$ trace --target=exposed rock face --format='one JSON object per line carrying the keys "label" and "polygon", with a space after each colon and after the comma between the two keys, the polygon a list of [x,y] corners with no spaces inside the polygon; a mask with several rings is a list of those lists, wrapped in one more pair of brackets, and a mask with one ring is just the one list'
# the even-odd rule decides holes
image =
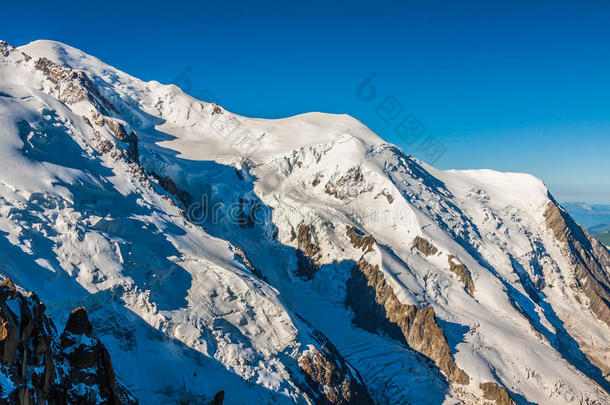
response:
{"label": "exposed rock face", "polygon": [[139,163],[139,155],[138,136],[136,132],[132,130],[128,137],[128,150],[127,150],[129,158],[135,163]]}
{"label": "exposed rock face", "polygon": [[[432,307],[420,307],[413,305],[404,305],[399,301],[390,285],[386,282],[383,273],[377,265],[373,266],[364,259],[365,254],[374,250],[373,246],[376,240],[370,235],[360,235],[354,227],[348,227],[346,233],[354,247],[362,249],[364,253],[352,270],[351,276],[347,283],[347,293],[346,304],[351,307],[355,314],[354,324],[372,332],[383,332],[396,339],[403,342],[416,351],[434,361],[437,365],[449,378],[453,382],[465,385],[469,383],[469,378],[464,371],[457,367],[451,353],[444,333],[438,324]],[[413,244],[419,249],[434,255],[438,250],[423,238],[417,237]]]}
{"label": "exposed rock face", "polygon": [[0,41],[0,55],[4,57],[9,57],[9,55],[13,53],[17,53],[25,62],[28,62],[32,58],[27,54],[18,50],[10,44],[4,41]]}
{"label": "exposed rock face", "polygon": [[[86,73],[56,64],[50,60],[44,57],[36,60],[34,64],[35,68],[41,72],[49,81],[55,85],[55,89],[58,93],[58,99],[68,105],[76,104],[82,101],[87,101],[91,103],[95,109],[92,113],[91,118],[96,125],[102,127],[106,126],[118,140],[126,144],[124,153],[129,160],[139,164],[138,138],[135,131],[127,132],[122,124],[106,116],[112,112],[118,113],[115,107],[102,95]],[[91,121],[85,117],[86,121],[91,125]]]}
{"label": "exposed rock face", "polygon": [[92,327],[88,319],[88,316],[84,307],[79,307],[72,311],[66,324],[64,331],[64,335],[68,333],[75,335],[85,335],[91,338],[92,331]]}
{"label": "exposed rock face", "polygon": [[[168,176],[161,176],[154,172],[150,174],[158,181],[160,186],[166,191],[173,196],[182,204],[184,209],[187,209],[192,206],[194,201],[192,197],[189,193],[178,187],[174,181]],[[199,212],[190,212],[191,211],[187,212],[187,215],[191,221],[201,215]]]}
{"label": "exposed rock face", "polygon": [[221,114],[223,113],[222,108],[218,105],[214,103],[214,107],[211,115],[217,114]]}
{"label": "exposed rock face", "polygon": [[122,403],[119,389],[116,383],[109,353],[101,342],[92,335],[92,327],[88,319],[86,311],[83,307],[79,307],[71,313],[65,329],[60,338],[61,346],[61,356],[67,361],[70,366],[68,370],[68,380],[73,384],[64,391],[65,398],[68,403],[78,403],[83,401],[98,400],[94,398],[106,398],[101,402],[111,404],[118,404]]}
{"label": "exposed rock face", "polygon": [[310,280],[319,269],[318,261],[320,260],[320,249],[313,240],[314,236],[310,225],[301,224],[297,231],[297,249],[296,253],[297,257],[297,275]]}
{"label": "exposed rock face", "polygon": [[428,256],[435,255],[438,251],[438,249],[433,245],[425,239],[419,236],[416,236],[413,242],[413,247],[414,247],[419,251],[426,256]]}
{"label": "exposed rock face", "polygon": [[469,271],[463,264],[457,263],[454,262],[455,257],[449,254],[448,261],[450,270],[456,274],[462,282],[467,292],[473,297],[475,287]]}
{"label": "exposed rock face", "polygon": [[128,134],[124,127],[121,123],[97,113],[98,112],[92,112],[93,123],[98,126],[103,128],[105,125],[118,140],[126,144],[126,155],[128,159],[136,163],[139,163],[139,158],[138,137],[136,132],[132,131]]}
{"label": "exposed rock face", "polygon": [[315,400],[315,404],[371,404],[373,403],[363,385],[358,382],[347,378],[345,372],[349,373],[349,370],[342,370],[338,368],[336,363],[323,356],[317,348],[311,348],[299,358],[298,363],[302,370],[305,374],[308,385],[316,392],[321,393]]}
{"label": "exposed rock face", "polygon": [[547,227],[558,241],[563,244],[563,252],[574,267],[574,273],[577,286],[589,298],[589,309],[603,322],[610,326],[610,252],[601,244],[590,236],[561,208],[552,200],[548,205],[544,215]]}
{"label": "exposed rock face", "polygon": [[110,111],[116,111],[115,107],[99,93],[98,89],[84,72],[74,70],[67,67],[56,64],[45,57],[35,60],[35,68],[40,71],[50,81],[54,84],[57,91],[59,100],[69,105],[78,103],[86,100],[90,102],[100,111],[105,115]]}
{"label": "exposed rock face", "polygon": [[373,237],[369,235],[363,235],[359,233],[354,227],[349,226],[346,233],[350,240],[350,241],[355,248],[360,249],[365,253],[372,252],[374,243],[375,242]]}
{"label": "exposed rock face", "polygon": [[375,333],[382,332],[404,343],[416,351],[434,361],[438,367],[452,382],[464,385],[468,384],[470,380],[467,374],[457,366],[452,356],[444,333],[438,324],[432,307],[420,307],[413,305],[407,305],[400,303],[393,290],[386,282],[383,273],[377,265],[373,266],[361,258],[353,269],[351,276],[347,283],[347,292],[346,303],[355,313],[354,323],[358,326]]}
{"label": "exposed rock face", "polygon": [[4,41],[0,41],[0,55],[5,56],[3,57],[8,57],[10,53],[11,52],[15,50],[15,48],[11,45]]}
{"label": "exposed rock face", "polygon": [[491,401],[495,401],[499,405],[517,405],[504,388],[500,387],[498,384],[491,382],[486,382],[479,385],[484,394],[484,398]]}
{"label": "exposed rock face", "polygon": [[320,405],[337,404],[352,404],[357,405],[374,404],[368,392],[356,370],[348,366],[347,362],[342,358],[333,344],[323,335],[317,331],[313,331],[313,336],[319,347],[312,345],[298,358],[298,363],[306,378],[307,387],[301,387],[314,398],[315,403]]}
{"label": "exposed rock face", "polygon": [[214,397],[211,403],[211,405],[223,405],[224,397],[225,394],[224,391],[219,391]]}
{"label": "exposed rock face", "polygon": [[364,180],[364,176],[360,167],[356,167],[349,170],[348,173],[338,179],[333,183],[331,182],[326,185],[325,190],[326,194],[333,196],[338,199],[343,200],[352,197],[356,197],[362,193],[372,190],[372,186],[366,186]]}
{"label": "exposed rock face", "polygon": [[394,197],[386,190],[384,190],[378,194],[375,198],[379,197],[380,196],[384,196],[387,200],[389,204],[392,204],[394,200]]}
{"label": "exposed rock face", "polygon": [[240,258],[243,262],[245,266],[249,268],[255,276],[262,280],[266,280],[266,279],[260,270],[251,262],[247,256],[245,251],[242,248],[234,246],[232,249],[236,256]]}
{"label": "exposed rock face", "polygon": [[45,314],[45,307],[33,292],[26,296],[20,292],[10,280],[6,279],[0,283],[0,373],[3,377],[0,389],[0,397],[8,399],[8,403],[21,405],[32,404],[134,404],[138,402],[121,386],[116,382],[109,354],[102,343],[92,335],[92,328],[84,308],[79,308],[72,312],[60,341],[52,321]]}
{"label": "exposed rock face", "polygon": [[[592,237],[570,217],[568,213],[551,198],[544,215],[548,229],[559,242],[562,248],[562,252],[567,259],[571,263],[574,274],[574,280],[573,289],[583,294],[587,297],[586,301],[591,312],[601,321],[610,326],[610,253],[606,247]],[[591,347],[586,338],[576,338],[580,347],[589,360],[603,372],[607,381],[610,377],[610,365],[607,360],[607,353]]]}

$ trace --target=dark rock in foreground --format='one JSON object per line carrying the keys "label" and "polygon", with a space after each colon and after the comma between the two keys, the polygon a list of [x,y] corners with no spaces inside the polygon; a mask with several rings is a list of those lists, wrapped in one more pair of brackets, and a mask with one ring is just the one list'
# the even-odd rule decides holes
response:
{"label": "dark rock in foreground", "polygon": [[0,285],[0,403],[25,405],[34,404],[87,404],[137,404],[137,400],[123,387],[116,381],[109,353],[100,340],[93,336],[93,331],[84,308],[77,308],[71,313],[63,334],[58,338],[55,326],[50,318],[45,315],[45,307],[34,293],[30,292],[27,296],[15,286],[10,279],[4,279]]}

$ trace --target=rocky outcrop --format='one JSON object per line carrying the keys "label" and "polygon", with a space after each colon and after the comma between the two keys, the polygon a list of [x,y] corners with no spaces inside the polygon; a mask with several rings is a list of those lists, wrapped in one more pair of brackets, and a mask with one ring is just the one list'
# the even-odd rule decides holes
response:
{"label": "rocky outcrop", "polygon": [[0,375],[0,397],[12,404],[26,405],[33,404],[137,404],[135,398],[115,380],[114,374],[109,354],[103,344],[94,336],[84,308],[79,308],[72,312],[62,336],[58,339],[55,327],[50,319],[45,314],[45,307],[34,293],[24,294],[8,278],[0,283]]}
{"label": "rocky outcrop", "polygon": [[213,103],[213,110],[211,114],[212,115],[219,114],[217,115],[223,114],[223,111],[221,107],[215,103]]}
{"label": "rocky outcrop", "polygon": [[[596,318],[610,327],[610,253],[605,246],[593,238],[571,218],[569,214],[551,198],[544,214],[547,228],[560,245],[563,255],[571,265],[574,277],[571,287],[578,294],[574,297],[580,302],[586,305]],[[587,337],[574,332],[573,337],[577,340],[579,347],[586,356],[603,374],[606,381],[610,380],[610,368],[607,353],[597,347],[590,344]],[[579,299],[580,294],[585,295],[586,299]]]}
{"label": "rocky outcrop", "polygon": [[342,370],[338,367],[337,362],[324,356],[317,348],[313,347],[301,355],[298,360],[299,366],[305,375],[308,386],[316,393],[315,404],[371,404],[373,403],[363,385],[358,382],[353,376],[345,376],[350,374],[348,369]]}
{"label": "rocky outcrop", "polygon": [[386,190],[384,190],[378,194],[375,198],[376,199],[380,196],[384,196],[387,200],[389,204],[392,204],[394,200],[394,198],[391,193],[390,193]]}
{"label": "rocky outcrop", "polygon": [[113,136],[126,145],[125,154],[128,160],[139,163],[139,154],[138,137],[135,131],[128,133],[122,124],[110,118],[104,116],[96,112],[92,112],[93,123],[99,127],[106,127],[113,135]]}
{"label": "rocky outcrop", "polygon": [[370,235],[364,235],[360,233],[352,226],[348,226],[346,233],[349,238],[351,243],[354,248],[362,250],[365,254],[373,251],[373,246],[375,242],[374,238]]}
{"label": "rocky outcrop", "polygon": [[127,150],[128,156],[133,162],[138,163],[139,163],[139,153],[138,136],[136,132],[137,131],[131,131],[128,137],[127,144],[128,144],[128,148]]}
{"label": "rocky outcrop", "polygon": [[251,262],[247,256],[246,252],[240,247],[232,246],[232,249],[235,255],[240,258],[246,267],[249,268],[256,277],[262,280],[267,281],[267,280],[259,269]]}
{"label": "rocky outcrop", "polygon": [[211,405],[223,405],[223,404],[225,393],[224,391],[218,391],[220,392],[216,393],[211,403]]}
{"label": "rocky outcrop", "polygon": [[38,59],[34,62],[34,67],[42,73],[49,81],[55,85],[55,89],[58,93],[58,99],[64,103],[70,105],[83,101],[89,101],[99,111],[106,115],[111,111],[117,112],[115,107],[107,100],[100,93],[89,77],[83,71],[76,71],[68,67],[57,64],[46,58],[43,57]]}
{"label": "rocky outcrop", "polygon": [[297,275],[306,279],[311,279],[319,269],[319,261],[321,257],[320,249],[316,244],[314,240],[314,234],[310,225],[301,224],[298,228],[296,237],[297,245],[297,249],[296,253],[297,257]]}
{"label": "rocky outcrop", "polygon": [[96,398],[103,398],[102,403],[113,404],[121,404],[121,392],[116,382],[109,353],[103,344],[93,336],[93,329],[89,321],[85,308],[79,307],[71,313],[60,339],[61,355],[69,365],[67,369],[67,379],[72,383],[61,392],[67,403],[80,403],[87,401],[99,402]]}
{"label": "rocky outcrop", "polygon": [[372,190],[372,186],[366,186],[364,176],[360,167],[356,167],[351,169],[344,175],[334,182],[329,182],[325,188],[325,193],[341,200],[356,197],[362,193],[367,192]]}
{"label": "rocky outcrop", "polygon": [[0,55],[4,57],[9,57],[10,54],[16,53],[19,55],[18,58],[20,57],[23,61],[27,62],[32,59],[31,58],[30,56],[25,53],[18,50],[14,47],[8,43],[0,40]]}
{"label": "rocky outcrop", "polygon": [[507,391],[494,382],[487,382],[479,384],[479,388],[483,391],[483,396],[486,400],[493,401],[498,405],[516,405],[515,401],[511,398]]}
{"label": "rocky outcrop", "polygon": [[362,405],[374,404],[358,372],[347,364],[335,347],[321,332],[313,329],[312,334],[316,345],[311,345],[298,357],[298,364],[305,376],[306,386],[300,387],[319,405],[341,405],[345,404]]}
{"label": "rocky outcrop", "polygon": [[413,241],[412,246],[415,248],[424,255],[426,256],[430,256],[435,255],[438,251],[438,249],[428,241],[420,236],[416,236]]}
{"label": "rocky outcrop", "polygon": [[448,258],[448,262],[450,270],[457,275],[464,285],[467,292],[472,296],[474,295],[474,290],[475,286],[470,273],[468,269],[463,264],[454,262],[455,257],[449,254]]}
{"label": "rocky outcrop", "polygon": [[[364,259],[365,254],[373,251],[375,240],[371,235],[360,234],[354,227],[348,227],[346,232],[353,246],[360,249],[364,252],[352,270],[350,278],[347,283],[347,292],[346,303],[355,313],[354,323],[360,327],[375,333],[382,332],[404,343],[419,353],[434,361],[440,370],[453,382],[464,385],[468,384],[470,379],[455,363],[445,336],[437,321],[432,307],[419,307],[415,305],[405,305],[399,301],[392,288],[386,281],[383,273],[377,265],[373,266]],[[423,253],[435,254],[438,250],[426,240],[420,237],[415,237],[414,246]]]}
{"label": "rocky outcrop", "polygon": [[[131,162],[139,163],[138,137],[136,131],[127,132],[122,124],[108,117],[111,112],[118,114],[116,108],[100,93],[98,89],[88,76],[83,71],[77,71],[65,66],[59,65],[46,58],[43,57],[38,59],[34,63],[34,67],[42,73],[49,81],[55,85],[55,89],[58,93],[58,99],[67,105],[71,105],[84,101],[88,101],[96,109],[92,113],[91,117],[94,123],[101,127],[106,126],[117,139],[126,144],[125,155]],[[85,117],[87,122],[91,125],[91,121]]]}
{"label": "rocky outcrop", "polygon": [[361,258],[352,270],[351,276],[347,283],[347,292],[346,303],[355,313],[354,321],[355,325],[374,333],[384,333],[404,343],[417,352],[432,360],[437,366],[452,382],[463,385],[468,385],[470,379],[466,373],[456,365],[443,331],[436,320],[435,314],[432,307],[419,307],[415,305],[405,305],[399,301],[392,288],[386,281],[383,273],[377,265],[372,265]]}
{"label": "rocky outcrop", "polygon": [[4,41],[0,41],[0,55],[5,56],[3,57],[8,57],[10,53],[14,51],[15,49],[13,46]]}
{"label": "rocky outcrop", "polygon": [[[151,175],[165,191],[175,197],[187,212],[187,216],[189,220],[193,221],[198,218],[201,218],[201,212],[190,212],[189,209],[190,207],[194,207],[194,201],[191,195],[186,191],[178,187],[174,181],[168,176],[161,176],[155,172],[151,172]],[[197,208],[203,209],[206,207],[198,207]]]}
{"label": "rocky outcrop", "polygon": [[547,228],[562,245],[562,251],[573,266],[576,288],[580,290],[587,296],[589,307],[596,317],[610,326],[610,251],[594,239],[570,217],[568,213],[551,199],[544,214]]}

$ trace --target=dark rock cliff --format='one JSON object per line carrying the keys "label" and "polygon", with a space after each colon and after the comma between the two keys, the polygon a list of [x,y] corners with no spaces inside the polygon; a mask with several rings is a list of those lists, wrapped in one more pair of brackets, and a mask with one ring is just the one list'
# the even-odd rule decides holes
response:
{"label": "dark rock cliff", "polygon": [[426,256],[428,256],[435,255],[438,251],[438,249],[428,241],[420,236],[416,236],[413,242],[413,247],[417,249],[419,251]]}
{"label": "dark rock cliff", "polygon": [[449,254],[448,258],[448,262],[450,270],[457,275],[461,282],[463,283],[466,290],[473,297],[475,287],[474,283],[472,279],[470,271],[463,264],[454,262],[455,257]]}
{"label": "dark rock cliff", "polygon": [[483,392],[485,400],[495,401],[496,405],[516,405],[516,403],[510,396],[506,390],[497,384],[493,382],[480,383],[479,387]]}
{"label": "dark rock cliff", "polygon": [[311,345],[308,350],[302,353],[298,359],[298,364],[305,376],[306,386],[301,387],[314,401],[318,405],[372,405],[373,402],[358,372],[348,365],[335,347],[321,332],[314,330],[311,335],[316,341],[317,345]]}
{"label": "dark rock cliff", "polygon": [[[355,312],[354,322],[357,326],[375,333],[382,332],[404,343],[412,349],[433,361],[436,365],[448,378],[452,382],[463,385],[467,385],[470,379],[466,373],[456,365],[444,333],[437,321],[433,308],[428,306],[405,305],[400,302],[377,265],[372,265],[365,260],[366,253],[373,251],[374,239],[370,236],[358,235],[354,228],[349,227],[346,233],[354,247],[362,249],[364,253],[352,270],[350,278],[347,283],[347,291],[346,304]],[[437,249],[421,237],[417,245],[427,252],[437,253]]]}
{"label": "dark rock cliff", "polygon": [[25,405],[36,404],[58,405],[63,404],[137,404],[137,400],[123,387],[116,381],[109,353],[101,342],[93,336],[93,331],[84,308],[77,308],[71,313],[63,333],[59,339],[54,324],[45,314],[45,307],[34,293],[26,294],[18,289],[9,279],[5,279],[0,284],[0,403]]}
{"label": "dark rock cliff", "polygon": [[298,248],[296,252],[297,258],[297,275],[306,279],[311,279],[319,269],[319,261],[321,257],[320,249],[315,242],[315,236],[311,225],[307,225],[301,224],[297,231],[297,246]]}

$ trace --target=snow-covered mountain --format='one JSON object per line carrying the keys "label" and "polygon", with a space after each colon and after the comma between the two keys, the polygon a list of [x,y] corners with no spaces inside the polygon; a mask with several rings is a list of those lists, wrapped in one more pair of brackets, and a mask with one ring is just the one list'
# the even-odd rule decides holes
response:
{"label": "snow-covered mountain", "polygon": [[223,389],[225,404],[391,404],[478,403],[603,404],[610,402],[610,251],[592,238],[557,204],[541,181],[529,175],[489,171],[439,171],[388,144],[350,116],[313,113],[277,120],[249,119],[191,97],[173,85],[140,81],[70,46],[50,41],[37,41],[18,48],[0,42],[0,272],[24,288],[37,292],[55,323],[63,325],[72,308],[85,306],[96,335],[109,350],[117,380],[144,404],[207,403]]}

